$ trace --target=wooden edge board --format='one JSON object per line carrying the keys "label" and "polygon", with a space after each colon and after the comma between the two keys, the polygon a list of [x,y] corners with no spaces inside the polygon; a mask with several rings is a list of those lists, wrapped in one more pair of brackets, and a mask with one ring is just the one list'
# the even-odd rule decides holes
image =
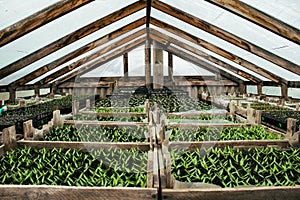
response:
{"label": "wooden edge board", "polygon": [[228,141],[210,141],[190,142],[170,142],[169,150],[170,149],[178,149],[193,150],[201,148],[213,148],[215,147],[220,148],[229,147],[227,146],[234,147],[241,147],[245,148],[252,147],[260,147],[277,146],[282,148],[286,148],[290,147],[289,142],[288,140],[239,140],[233,141],[235,140],[232,140]]}
{"label": "wooden edge board", "polygon": [[105,112],[101,113],[93,112],[82,110],[81,112],[80,110],[80,114],[92,116],[133,116],[142,117],[146,117],[146,113],[131,112],[127,112],[123,113],[124,112]]}
{"label": "wooden edge board", "polygon": [[183,117],[188,116],[194,117],[192,116],[223,116],[225,117],[229,115],[229,113],[225,112],[227,113],[216,113],[218,112],[212,113],[202,113],[198,112],[200,113],[166,113],[167,118],[168,117],[177,116]]}
{"label": "wooden edge board", "polygon": [[249,126],[253,126],[249,123],[238,123],[234,124],[230,123],[210,123],[188,124],[183,123],[181,124],[167,124],[166,127],[169,128],[200,128],[204,127],[203,128],[207,127],[218,128],[235,127],[240,127]]}
{"label": "wooden edge board", "polygon": [[194,200],[198,199],[213,200],[219,199],[226,200],[239,200],[244,199],[259,200],[263,199],[268,200],[292,200],[299,199],[300,193],[300,186],[270,186],[268,187],[249,187],[231,188],[209,189],[162,189],[163,199],[174,200],[183,200],[187,199]]}
{"label": "wooden edge board", "polygon": [[149,143],[145,143],[115,142],[75,142],[55,141],[36,141],[26,140],[22,139],[22,140],[17,141],[17,145],[20,146],[25,146],[39,149],[43,148],[50,149],[56,148],[69,149],[79,149],[84,151],[86,150],[87,151],[91,149],[103,148],[107,148],[126,149],[136,148],[141,151],[147,151],[151,148],[150,147]]}
{"label": "wooden edge board", "polygon": [[156,146],[153,151],[153,179],[154,181],[153,186],[154,188],[158,188],[160,187],[159,180],[160,176],[159,178],[158,170],[159,166],[158,161],[158,151]]}
{"label": "wooden edge board", "polygon": [[0,196],[2,200],[19,199],[28,199],[32,200],[37,199],[44,199],[61,200],[59,199],[70,200],[78,199],[105,200],[109,199],[118,200],[146,200],[155,199],[157,195],[157,189],[153,188],[121,187],[83,187],[75,186],[77,187],[63,186],[57,186],[35,185],[0,185]]}
{"label": "wooden edge board", "polygon": [[160,183],[160,187],[162,188],[166,188],[166,180],[165,171],[164,158],[162,153],[162,149],[160,147],[158,150],[158,159],[159,169]]}
{"label": "wooden edge board", "polygon": [[64,123],[66,125],[82,125],[99,126],[117,126],[121,127],[126,126],[147,126],[148,124],[148,122],[124,122],[114,121],[110,122],[106,121],[91,121],[79,120],[81,121],[75,120],[65,120]]}
{"label": "wooden edge board", "polygon": [[153,151],[151,150],[149,151],[148,152],[148,158],[147,173],[147,188],[153,188],[153,182],[154,184],[153,180],[154,182],[153,177]]}

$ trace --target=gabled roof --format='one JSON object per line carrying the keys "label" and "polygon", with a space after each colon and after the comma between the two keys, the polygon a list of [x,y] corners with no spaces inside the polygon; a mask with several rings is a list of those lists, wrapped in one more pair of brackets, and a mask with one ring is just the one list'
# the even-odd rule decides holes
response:
{"label": "gabled roof", "polygon": [[164,50],[215,73],[217,71],[227,78],[236,82],[246,80],[259,84],[263,81],[271,81],[277,84],[290,84],[290,86],[298,86],[297,81],[300,81],[300,14],[300,2],[296,0],[287,0],[280,2],[273,0],[233,0],[229,1],[221,0],[201,0],[197,1],[187,0],[112,0],[76,0],[46,1],[30,0],[23,2],[23,5],[17,5],[17,0],[12,0],[7,4],[0,2],[1,9],[0,36],[0,84],[2,88],[12,87],[17,88],[29,83],[42,86],[53,82],[62,83],[78,75],[83,74],[141,45],[148,38],[155,40],[163,46]]}

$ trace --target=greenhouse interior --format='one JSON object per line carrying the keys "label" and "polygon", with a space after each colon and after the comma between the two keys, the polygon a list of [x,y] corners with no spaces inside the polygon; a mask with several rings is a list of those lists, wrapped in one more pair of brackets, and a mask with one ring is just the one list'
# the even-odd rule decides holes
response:
{"label": "greenhouse interior", "polygon": [[256,200],[300,200],[300,13],[300,0],[74,0],[45,0],[9,1],[1,0],[0,5],[0,167],[0,199],[111,199],[115,200],[160,199],[176,200],[197,199],[214,200],[218,199],[231,200],[249,199]]}

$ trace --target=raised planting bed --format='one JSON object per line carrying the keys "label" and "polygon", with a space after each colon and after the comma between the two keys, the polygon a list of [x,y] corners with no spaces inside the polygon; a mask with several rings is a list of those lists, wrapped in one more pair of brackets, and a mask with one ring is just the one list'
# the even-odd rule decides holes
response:
{"label": "raised planting bed", "polygon": [[[273,111],[279,110],[277,111],[293,110],[290,108],[281,106],[273,105],[267,103],[257,102],[252,102],[254,103],[250,103],[250,107],[256,110]],[[247,108],[247,103],[242,103],[242,107],[244,108]]]}
{"label": "raised planting bed", "polygon": [[157,189],[153,187],[153,152],[146,148],[139,149],[137,145],[121,145],[108,147],[105,143],[96,145],[92,143],[88,151],[84,148],[78,146],[74,149],[66,146],[62,148],[49,147],[45,148],[37,142],[33,141],[18,141],[19,148],[13,150],[4,154],[0,159],[1,166],[0,171],[1,182],[0,189],[0,194],[1,198],[8,199],[13,198],[22,199],[26,198],[31,199],[37,198],[66,199],[97,199],[157,199]]}
{"label": "raised planting bed", "polygon": [[130,122],[143,122],[147,121],[146,118],[146,113],[79,113],[75,115],[74,115],[69,119],[72,120],[87,120],[92,121],[90,120],[99,121],[111,121]]}
{"label": "raised planting bed", "polygon": [[79,125],[65,125],[53,128],[49,133],[39,140],[46,141],[74,141],[81,142],[79,141],[86,142],[147,142],[149,137],[149,133],[148,126],[125,126],[121,127],[117,126],[107,126],[103,125],[101,126]]}
{"label": "raised planting bed", "polygon": [[227,116],[227,113],[213,113],[209,114],[205,113],[200,114],[198,113],[192,113],[186,114],[188,113],[184,113],[181,115],[173,115],[176,113],[168,113],[170,114],[166,114],[167,118],[167,122],[168,124],[183,123],[207,123],[241,123],[230,116]]}
{"label": "raised planting bed", "polygon": [[283,139],[283,135],[276,135],[272,133],[267,131],[261,126],[245,126],[235,127],[223,125],[219,127],[183,127],[185,126],[174,127],[166,126],[165,131],[168,136],[170,141],[212,141],[235,140],[270,140],[279,139],[277,140]]}
{"label": "raised planting bed", "polygon": [[287,119],[289,118],[293,118],[297,120],[296,124],[298,128],[300,125],[300,112],[298,111],[263,111],[261,115],[261,121],[266,124],[269,124],[276,128],[278,128],[282,130],[287,130]]}
{"label": "raised planting bed", "polygon": [[144,104],[146,100],[146,96],[144,95],[126,94],[114,94],[108,98],[100,100],[95,103],[95,110],[99,109],[97,108],[110,107],[138,107],[144,105]]}
{"label": "raised planting bed", "polygon": [[249,148],[233,148],[229,146],[221,147],[218,143],[214,146],[194,145],[190,147],[186,146],[169,146],[169,152],[163,152],[165,164],[166,183],[167,187],[162,189],[163,199],[181,199],[206,199],[210,200],[217,199],[233,200],[242,199],[264,199],[269,200],[290,199],[288,200],[298,199],[300,192],[300,167],[299,163],[300,159],[300,149],[291,148],[263,147],[257,148],[253,146]]}

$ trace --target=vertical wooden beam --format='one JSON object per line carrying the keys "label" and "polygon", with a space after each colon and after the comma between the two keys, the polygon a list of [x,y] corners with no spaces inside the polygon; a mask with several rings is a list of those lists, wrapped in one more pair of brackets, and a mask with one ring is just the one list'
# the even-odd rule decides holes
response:
{"label": "vertical wooden beam", "polygon": [[150,41],[148,38],[145,43],[145,84],[147,89],[151,88],[151,46]]}
{"label": "vertical wooden beam", "polygon": [[284,100],[288,100],[289,99],[288,96],[288,88],[287,84],[281,84],[281,96],[282,96]]}
{"label": "vertical wooden beam", "polygon": [[124,53],[123,57],[123,61],[124,73],[124,80],[128,80],[128,53],[126,53],[128,52]]}
{"label": "vertical wooden beam", "polygon": [[14,88],[9,88],[9,102],[15,102],[16,98],[16,89]]}
{"label": "vertical wooden beam", "polygon": [[168,75],[171,80],[173,80],[173,69],[174,71],[173,64],[173,54],[169,52],[168,53]]}
{"label": "vertical wooden beam", "polygon": [[239,90],[240,94],[245,94],[246,92],[246,86],[244,82],[240,82],[239,85]]}
{"label": "vertical wooden beam", "polygon": [[257,91],[258,95],[262,95],[263,92],[262,91],[263,84],[259,83],[261,84],[257,84]]}
{"label": "vertical wooden beam", "polygon": [[36,97],[40,96],[40,88],[37,86],[35,86],[34,90],[35,96],[38,96]]}
{"label": "vertical wooden beam", "polygon": [[16,146],[16,133],[15,126],[13,126],[3,129],[3,139],[4,147],[4,151],[9,151],[15,148]]}
{"label": "vertical wooden beam", "polygon": [[159,44],[155,41],[153,43],[153,88],[155,89],[159,88],[163,88],[164,82],[163,77],[164,79],[163,72],[163,51]]}

